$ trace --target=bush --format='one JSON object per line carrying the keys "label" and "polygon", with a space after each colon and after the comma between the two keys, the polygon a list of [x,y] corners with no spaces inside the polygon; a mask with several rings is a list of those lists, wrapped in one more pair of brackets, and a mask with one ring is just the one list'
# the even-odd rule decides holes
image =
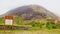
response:
{"label": "bush", "polygon": [[60,23],[59,23],[56,25],[59,30],[60,28]]}
{"label": "bush", "polygon": [[23,19],[19,18],[18,20],[17,18],[17,23],[18,25],[22,25],[23,23]]}
{"label": "bush", "polygon": [[50,29],[56,29],[57,28],[56,25],[49,22],[47,22],[46,25],[47,28]]}
{"label": "bush", "polygon": [[42,24],[39,22],[35,23],[37,22],[33,22],[31,23],[32,27],[38,27],[42,28]]}
{"label": "bush", "polygon": [[38,27],[42,28],[42,24],[39,22],[35,22],[33,21],[29,23],[24,24],[27,25],[31,25],[33,27]]}

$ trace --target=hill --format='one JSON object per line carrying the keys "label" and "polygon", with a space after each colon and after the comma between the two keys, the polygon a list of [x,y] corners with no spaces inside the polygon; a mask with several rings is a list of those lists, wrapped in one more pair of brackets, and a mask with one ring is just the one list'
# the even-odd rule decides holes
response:
{"label": "hill", "polygon": [[39,21],[43,20],[43,21],[47,20],[51,21],[55,23],[55,21],[59,21],[59,20],[58,16],[57,16],[51,12],[47,10],[41,6],[35,5],[27,5],[29,6],[24,6],[13,9],[9,11],[2,15],[0,16],[3,17],[8,15],[9,16],[17,16],[23,19],[24,21],[29,22],[35,21]]}

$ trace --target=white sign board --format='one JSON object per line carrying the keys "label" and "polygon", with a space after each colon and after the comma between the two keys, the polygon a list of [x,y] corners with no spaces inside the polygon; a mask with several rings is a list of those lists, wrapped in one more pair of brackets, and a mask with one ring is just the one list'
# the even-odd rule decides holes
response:
{"label": "white sign board", "polygon": [[6,19],[5,21],[5,25],[12,25],[13,24],[13,20],[11,19]]}

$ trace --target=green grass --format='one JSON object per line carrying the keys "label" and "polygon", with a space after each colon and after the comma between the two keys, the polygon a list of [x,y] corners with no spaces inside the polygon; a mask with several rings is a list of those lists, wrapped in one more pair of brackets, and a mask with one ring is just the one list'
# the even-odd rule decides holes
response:
{"label": "green grass", "polygon": [[[54,25],[49,22],[47,22],[47,24],[35,23],[35,22],[24,24],[23,20],[21,19],[22,20],[18,19],[18,20],[15,24],[14,22],[14,26],[32,26],[34,28],[31,30],[12,30],[14,31],[10,30],[6,30],[5,32],[7,32],[9,34],[8,32],[13,33],[20,34],[24,33],[25,34],[60,34],[60,29],[54,29],[53,27],[55,27],[55,23]],[[4,25],[4,20],[2,20],[4,19],[0,20],[0,25]],[[5,34],[3,33],[4,31],[5,30],[0,30],[1,33],[0,34]],[[41,26],[46,25],[46,27],[44,28]],[[58,28],[60,27],[60,23],[58,26]]]}
{"label": "green grass", "polygon": [[0,25],[3,25],[4,23],[4,19],[0,19]]}
{"label": "green grass", "polygon": [[[46,29],[42,29],[40,30],[12,30],[14,31],[10,30],[6,30],[6,33],[10,34],[9,33],[21,34],[60,34],[60,29],[54,29],[50,30]],[[1,33],[4,33],[4,30],[0,30]]]}

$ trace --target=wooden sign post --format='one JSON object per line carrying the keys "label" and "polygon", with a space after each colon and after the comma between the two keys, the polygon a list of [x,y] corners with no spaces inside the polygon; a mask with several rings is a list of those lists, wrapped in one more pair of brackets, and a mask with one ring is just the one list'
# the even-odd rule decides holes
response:
{"label": "wooden sign post", "polygon": [[4,27],[4,33],[6,29],[6,25],[11,25],[12,27],[12,32],[13,30],[13,16],[5,16],[5,20]]}

